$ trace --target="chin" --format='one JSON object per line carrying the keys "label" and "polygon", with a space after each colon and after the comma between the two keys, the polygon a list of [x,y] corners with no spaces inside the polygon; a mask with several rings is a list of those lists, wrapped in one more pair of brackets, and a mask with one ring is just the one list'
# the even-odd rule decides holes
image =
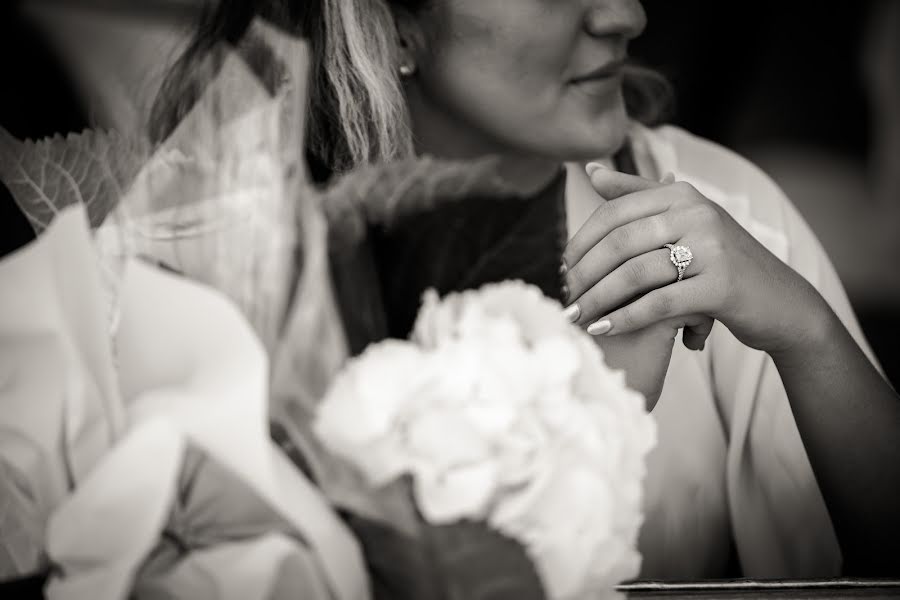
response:
{"label": "chin", "polygon": [[566,138],[566,152],[560,158],[567,162],[579,162],[599,159],[611,156],[621,149],[625,142],[630,128],[630,121],[623,103],[599,115],[594,115],[587,119],[580,120],[578,124],[570,128],[572,134]]}

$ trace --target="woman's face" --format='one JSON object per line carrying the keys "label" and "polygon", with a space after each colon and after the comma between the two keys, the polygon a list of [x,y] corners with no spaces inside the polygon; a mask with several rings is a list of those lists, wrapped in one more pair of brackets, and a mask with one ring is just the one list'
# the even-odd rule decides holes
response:
{"label": "woman's face", "polygon": [[642,33],[646,17],[639,0],[432,0],[431,6],[417,17],[418,43],[409,44],[418,72],[406,83],[415,136],[425,152],[439,153],[435,146],[450,146],[448,154],[509,153],[564,160],[583,160],[610,155],[621,145],[628,125],[622,93],[622,66],[629,40]]}

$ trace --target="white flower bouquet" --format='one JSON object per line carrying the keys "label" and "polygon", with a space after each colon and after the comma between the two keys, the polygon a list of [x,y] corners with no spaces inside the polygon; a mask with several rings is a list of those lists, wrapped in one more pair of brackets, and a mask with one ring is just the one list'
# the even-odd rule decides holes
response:
{"label": "white flower bouquet", "polygon": [[[635,548],[640,525],[644,460],[655,441],[655,429],[641,395],[626,388],[623,374],[606,368],[597,344],[566,320],[557,303],[544,297],[537,288],[513,281],[452,295],[441,301],[434,292],[427,294],[410,341],[389,340],[370,347],[338,376],[321,404],[314,431],[328,448],[360,469],[373,487],[384,487],[409,475],[415,506],[427,525],[444,526],[465,521],[483,524],[521,545],[533,563],[548,599],[613,598],[616,584],[637,575],[641,559]],[[515,579],[527,576],[498,569],[493,575],[481,569],[474,581],[458,568],[456,585],[477,597],[521,597]],[[467,528],[465,561],[502,565],[496,546]],[[431,548],[436,553],[449,553],[451,548]]]}

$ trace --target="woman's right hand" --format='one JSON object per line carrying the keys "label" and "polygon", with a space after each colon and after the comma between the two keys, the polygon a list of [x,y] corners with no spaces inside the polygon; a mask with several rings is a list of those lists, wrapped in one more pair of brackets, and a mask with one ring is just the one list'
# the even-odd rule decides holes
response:
{"label": "woman's right hand", "polygon": [[704,316],[698,316],[683,319],[664,321],[634,332],[617,336],[600,336],[594,339],[602,349],[606,363],[612,368],[625,370],[628,386],[645,395],[648,410],[652,410],[657,403],[662,391],[672,354],[675,339],[679,330],[684,327],[688,327],[684,337],[685,346],[693,350],[701,350],[714,322],[712,318]]}

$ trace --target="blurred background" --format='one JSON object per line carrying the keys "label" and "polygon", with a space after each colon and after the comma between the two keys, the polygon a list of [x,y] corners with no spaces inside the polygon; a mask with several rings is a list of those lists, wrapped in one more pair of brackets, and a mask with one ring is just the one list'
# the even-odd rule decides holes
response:
{"label": "blurred background", "polygon": [[828,4],[811,0],[734,2],[707,0],[643,0],[649,19],[646,33],[632,44],[632,55],[666,75],[676,91],[671,122],[731,148],[755,162],[779,183],[818,235],[839,272],[866,333],[895,388],[900,384],[900,0],[874,0]]}
{"label": "blurred background", "polygon": [[[645,34],[632,45],[632,56],[668,76],[675,91],[670,121],[735,150],[757,163],[783,187],[815,230],[838,269],[868,337],[895,387],[900,383],[900,0],[866,0],[828,5],[813,0],[734,2],[715,0],[643,0],[650,22]],[[177,56],[190,31],[201,0],[4,0],[0,9],[0,53],[2,84],[0,95],[0,124],[18,138],[36,138],[94,127],[128,130],[140,127],[165,70]],[[26,242],[31,231],[7,197],[0,199],[0,255]]]}

